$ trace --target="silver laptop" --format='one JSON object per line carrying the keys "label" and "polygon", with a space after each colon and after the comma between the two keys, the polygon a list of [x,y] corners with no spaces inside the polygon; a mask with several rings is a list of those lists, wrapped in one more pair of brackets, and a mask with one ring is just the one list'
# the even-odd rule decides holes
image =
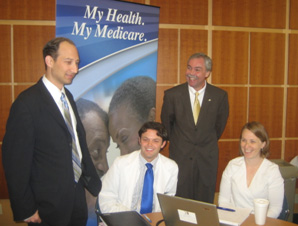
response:
{"label": "silver laptop", "polygon": [[166,226],[195,226],[193,225],[200,226],[216,226],[227,225],[219,223],[218,213],[217,210],[216,205],[208,203],[183,198],[175,196],[170,196],[163,194],[157,194],[162,212],[163,217],[165,221]]}

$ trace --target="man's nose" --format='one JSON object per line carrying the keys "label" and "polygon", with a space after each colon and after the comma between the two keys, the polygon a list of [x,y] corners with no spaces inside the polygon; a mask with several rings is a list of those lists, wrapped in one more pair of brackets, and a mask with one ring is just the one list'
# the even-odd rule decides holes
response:
{"label": "man's nose", "polygon": [[72,69],[72,72],[77,74],[78,72],[78,66],[75,62],[72,66],[71,71]]}

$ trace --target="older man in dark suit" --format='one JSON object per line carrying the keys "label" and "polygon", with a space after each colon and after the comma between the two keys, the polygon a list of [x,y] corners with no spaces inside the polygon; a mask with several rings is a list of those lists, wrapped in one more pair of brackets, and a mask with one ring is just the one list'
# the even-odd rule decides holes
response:
{"label": "older man in dark suit", "polygon": [[212,60],[206,55],[202,53],[196,53],[191,56],[188,61],[186,73],[187,83],[182,84],[165,91],[161,115],[162,122],[166,127],[169,132],[170,138],[170,144],[169,149],[171,158],[177,162],[179,169],[178,183],[176,196],[178,196],[212,203],[214,199],[218,161],[218,141],[224,130],[229,113],[228,95],[225,91],[209,84],[206,81],[212,70]]}
{"label": "older man in dark suit", "polygon": [[97,196],[101,188],[101,182],[97,174],[89,154],[86,142],[85,132],[77,111],[75,103],[71,94],[63,85],[71,83],[78,71],[79,55],[74,43],[70,40],[65,38],[55,38],[46,44],[43,50],[46,72],[44,76],[34,85],[20,94],[12,105],[3,142],[3,164],[7,181],[11,205],[15,221],[24,221],[31,225],[80,226],[85,226],[87,221],[87,207],[84,188],[89,190],[92,195]]}

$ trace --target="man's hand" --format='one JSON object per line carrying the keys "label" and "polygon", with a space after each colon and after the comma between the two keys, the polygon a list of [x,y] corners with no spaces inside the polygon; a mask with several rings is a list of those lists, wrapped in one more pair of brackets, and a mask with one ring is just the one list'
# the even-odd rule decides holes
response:
{"label": "man's hand", "polygon": [[27,223],[41,223],[41,220],[38,213],[38,209],[34,214],[34,215],[29,218],[25,220],[23,220]]}

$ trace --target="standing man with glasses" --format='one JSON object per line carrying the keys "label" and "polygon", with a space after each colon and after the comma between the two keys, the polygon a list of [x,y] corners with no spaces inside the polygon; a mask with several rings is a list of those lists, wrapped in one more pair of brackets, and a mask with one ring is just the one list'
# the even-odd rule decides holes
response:
{"label": "standing man with glasses", "polygon": [[186,83],[177,86],[165,91],[163,104],[161,114],[161,119],[168,131],[170,144],[169,148],[170,158],[176,161],[179,167],[179,172],[177,190],[176,195],[182,197],[206,202],[213,203],[216,184],[216,179],[218,164],[218,140],[221,136],[225,128],[229,113],[228,95],[227,92],[206,82],[206,79],[210,76],[212,69],[212,61],[208,56],[203,53],[195,53],[188,60],[186,72]]}
{"label": "standing man with glasses", "polygon": [[34,85],[20,94],[13,104],[8,119],[2,148],[3,158],[3,165],[6,177],[11,205],[15,221],[24,221],[31,225],[80,226],[85,226],[87,221],[87,208],[84,187],[93,195],[97,196],[101,188],[101,183],[93,164],[87,147],[85,131],[79,117],[75,103],[71,94],[63,85],[71,84],[78,71],[79,56],[76,46],[72,41],[66,38],[55,38],[47,43],[43,50],[43,55],[46,71],[44,76]]}

